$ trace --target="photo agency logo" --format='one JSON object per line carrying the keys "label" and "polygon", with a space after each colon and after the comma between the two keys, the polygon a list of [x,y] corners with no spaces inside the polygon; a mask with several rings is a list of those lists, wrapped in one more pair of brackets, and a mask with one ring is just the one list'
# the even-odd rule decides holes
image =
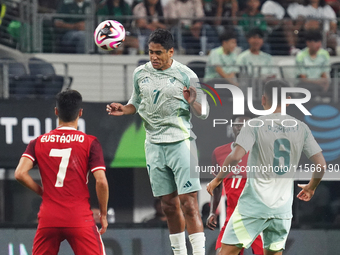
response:
{"label": "photo agency logo", "polygon": [[[281,115],[286,115],[286,107],[289,105],[294,105],[306,116],[313,115],[302,105],[308,102],[311,98],[311,92],[304,88],[290,87],[281,88]],[[208,85],[204,83],[199,83],[210,89],[216,95],[220,102],[222,107],[222,101],[216,89],[226,89],[230,91],[232,96],[232,105],[233,115],[245,115],[245,107],[244,100],[245,102],[245,97],[242,90],[238,87],[234,85],[228,84],[215,84],[214,87]],[[247,88],[247,105],[250,112],[255,115],[259,116],[263,116],[271,114],[275,111],[278,106],[278,89],[273,87],[272,96],[273,100],[271,108],[266,110],[255,109],[253,102],[253,88],[249,87],[251,88]],[[216,127],[216,125],[224,125],[230,122],[230,125],[237,124],[243,124],[243,126],[248,125],[252,127],[258,127],[263,126],[266,122],[270,122],[273,127],[275,119],[267,119],[263,120],[255,118],[250,121],[241,123],[232,122],[232,120],[222,119],[213,119],[213,127]],[[283,127],[294,127],[297,125],[297,121],[294,119],[286,119],[281,122]],[[297,94],[304,95],[304,97],[298,98],[291,98],[287,96],[292,93]],[[200,88],[208,94],[213,100],[217,107],[216,101],[211,92],[206,89]],[[202,102],[202,109],[206,109],[205,105],[207,98],[205,93]]]}

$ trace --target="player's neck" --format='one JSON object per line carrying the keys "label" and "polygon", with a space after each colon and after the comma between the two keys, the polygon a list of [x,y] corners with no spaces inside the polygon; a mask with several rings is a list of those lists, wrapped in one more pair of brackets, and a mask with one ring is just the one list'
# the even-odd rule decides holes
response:
{"label": "player's neck", "polygon": [[[281,113],[281,107],[277,107],[273,113]],[[266,110],[269,110],[271,107],[271,105],[267,105],[263,107],[265,111]]]}
{"label": "player's neck", "polygon": [[72,128],[77,129],[78,125],[78,122],[77,121],[69,122],[64,122],[59,120],[58,127],[58,128],[63,127],[68,127]]}

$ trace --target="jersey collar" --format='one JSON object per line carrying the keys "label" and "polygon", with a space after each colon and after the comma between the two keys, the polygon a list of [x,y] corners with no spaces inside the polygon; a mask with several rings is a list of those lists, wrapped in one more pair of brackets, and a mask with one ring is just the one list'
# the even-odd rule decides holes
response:
{"label": "jersey collar", "polygon": [[56,129],[61,130],[78,130],[72,127],[59,127]]}

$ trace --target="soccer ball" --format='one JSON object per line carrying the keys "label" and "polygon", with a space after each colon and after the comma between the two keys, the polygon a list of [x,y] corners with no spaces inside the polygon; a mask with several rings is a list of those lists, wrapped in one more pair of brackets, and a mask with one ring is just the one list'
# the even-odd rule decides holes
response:
{"label": "soccer ball", "polygon": [[97,27],[94,33],[94,40],[97,46],[104,50],[110,51],[118,47],[125,39],[125,29],[123,25],[117,21],[113,20],[108,20],[101,22]]}

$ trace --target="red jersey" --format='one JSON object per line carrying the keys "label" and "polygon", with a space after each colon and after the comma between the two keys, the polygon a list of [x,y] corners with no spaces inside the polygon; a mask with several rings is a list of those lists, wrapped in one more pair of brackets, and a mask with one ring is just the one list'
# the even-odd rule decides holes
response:
{"label": "red jersey", "polygon": [[[223,180],[223,185],[224,189],[227,199],[227,217],[226,219],[228,222],[238,202],[238,200],[242,192],[246,182],[246,173],[247,172],[243,171],[237,174],[231,173]],[[213,166],[217,165],[222,166],[226,158],[232,151],[233,142],[228,144],[217,147],[214,151],[212,157],[212,162]],[[247,161],[249,153],[247,153],[241,160],[236,167],[247,166]]]}
{"label": "red jersey", "polygon": [[43,188],[42,202],[38,216],[39,222],[39,228],[46,227],[82,227],[94,225],[94,223],[89,201],[90,196],[87,185],[89,171],[105,170],[104,160],[101,146],[96,137],[89,135],[70,127],[60,127],[33,140],[28,145],[26,150],[22,156],[30,159],[39,167]]}

